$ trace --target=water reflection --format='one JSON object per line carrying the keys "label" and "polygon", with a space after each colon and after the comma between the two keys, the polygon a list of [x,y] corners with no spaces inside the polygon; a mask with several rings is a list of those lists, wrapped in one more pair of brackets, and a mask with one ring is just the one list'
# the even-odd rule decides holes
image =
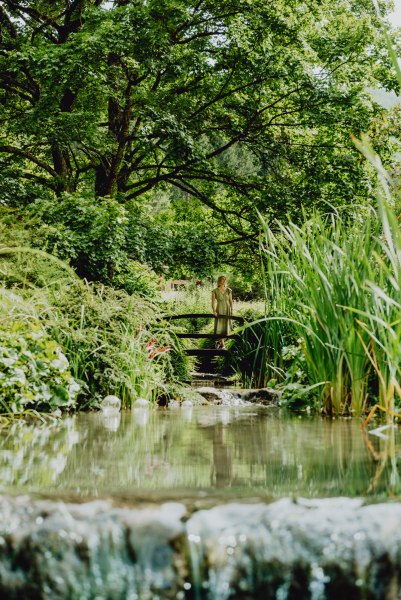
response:
{"label": "water reflection", "polygon": [[386,425],[370,431],[363,430],[364,439],[367,447],[376,466],[374,473],[369,482],[368,492],[373,494],[381,487],[387,483],[388,493],[391,496],[401,496],[401,480],[398,463],[401,456],[401,441],[398,427],[389,419]]}
{"label": "water reflection", "polygon": [[213,462],[211,476],[211,482],[215,487],[220,488],[226,487],[230,485],[232,480],[232,454],[230,446],[227,443],[225,437],[225,429],[220,422],[213,427]]}
{"label": "water reflection", "polygon": [[399,428],[386,430],[383,438],[361,432],[360,422],[353,420],[324,420],[317,418],[290,418],[262,409],[239,407],[189,407],[182,409],[158,411],[145,409],[108,415],[102,413],[76,416],[52,425],[29,425],[18,423],[0,433],[0,479],[3,492],[73,492],[82,496],[98,496],[110,494],[141,496],[153,491],[161,496],[222,493],[234,496],[261,496],[276,497],[292,495],[319,497],[340,495],[382,497],[401,495],[400,472],[401,433]]}
{"label": "water reflection", "polygon": [[146,408],[134,408],[132,411],[132,416],[133,416],[136,423],[137,424],[142,427],[146,426],[147,423],[149,418],[149,410]]}
{"label": "water reflection", "polygon": [[105,428],[106,429],[110,431],[115,432],[118,430],[121,420],[121,414],[119,413],[105,414],[104,412],[99,414],[99,419],[102,424]]}

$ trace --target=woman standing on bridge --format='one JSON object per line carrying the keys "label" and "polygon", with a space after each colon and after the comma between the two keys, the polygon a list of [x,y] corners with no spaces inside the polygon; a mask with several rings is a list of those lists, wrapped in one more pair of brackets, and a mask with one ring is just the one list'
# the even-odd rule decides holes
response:
{"label": "woman standing on bridge", "polygon": [[222,336],[216,344],[217,348],[225,349],[225,340],[224,338],[228,336],[231,330],[231,320],[228,318],[218,318],[221,317],[227,317],[232,315],[233,310],[232,290],[227,287],[227,281],[225,276],[220,276],[217,281],[217,287],[212,292],[212,311],[215,317],[214,333]]}

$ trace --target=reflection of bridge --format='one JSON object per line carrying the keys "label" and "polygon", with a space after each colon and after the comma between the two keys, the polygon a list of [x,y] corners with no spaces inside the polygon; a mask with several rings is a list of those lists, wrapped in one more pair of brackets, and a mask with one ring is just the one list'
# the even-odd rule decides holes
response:
{"label": "reflection of bridge", "polygon": [[[212,356],[225,355],[228,351],[225,349],[203,348],[194,348],[185,350],[187,355],[198,356]],[[169,316],[164,317],[166,320],[193,319],[205,319],[209,318],[214,319],[218,318],[211,313],[191,313],[189,314],[185,314]],[[218,340],[222,338],[222,334],[206,333],[180,333],[176,336],[180,338],[197,339],[203,339]],[[238,322],[240,324],[244,324],[244,318],[239,316],[232,316],[220,315],[218,319],[227,319]],[[235,338],[239,337],[234,334],[231,334],[225,337],[225,339]]]}

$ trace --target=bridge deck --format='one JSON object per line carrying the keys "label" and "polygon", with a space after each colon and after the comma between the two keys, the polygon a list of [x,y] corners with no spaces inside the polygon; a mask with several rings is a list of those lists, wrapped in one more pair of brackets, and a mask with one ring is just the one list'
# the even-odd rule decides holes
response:
{"label": "bridge deck", "polygon": [[222,315],[217,317],[212,313],[188,313],[190,314],[172,315],[168,315],[164,316],[165,321],[166,320],[191,319],[206,318],[217,319],[215,318],[223,319],[227,319],[236,321],[242,324],[245,322],[245,319],[242,317],[234,315]]}
{"label": "bridge deck", "polygon": [[[221,339],[222,336],[218,334],[210,333],[212,334],[204,333],[179,333],[175,335],[179,338],[196,339],[209,339],[216,340]],[[225,339],[238,339],[239,337],[240,336],[233,334],[229,334],[231,335],[225,336]]]}
{"label": "bridge deck", "polygon": [[220,356],[228,354],[228,350],[226,349],[218,349],[198,348],[194,348],[192,349],[188,349],[185,351],[187,355],[192,356],[203,356],[205,357]]}

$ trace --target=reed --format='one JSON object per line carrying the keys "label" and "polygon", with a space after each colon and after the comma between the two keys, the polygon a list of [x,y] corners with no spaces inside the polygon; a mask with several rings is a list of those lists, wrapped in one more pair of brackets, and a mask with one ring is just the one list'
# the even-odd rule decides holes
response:
{"label": "reed", "polygon": [[401,236],[399,219],[391,207],[394,203],[388,183],[390,178],[383,168],[379,157],[374,151],[368,139],[363,137],[362,140],[355,140],[356,144],[378,171],[380,186],[377,192],[378,211],[381,225],[380,235],[377,239],[377,247],[372,254],[372,261],[374,265],[371,277],[366,280],[365,284],[366,294],[370,296],[372,300],[370,305],[364,310],[353,310],[358,316],[358,322],[361,328],[368,335],[369,341],[364,344],[364,348],[376,376],[378,389],[378,399],[380,405],[390,411],[394,411],[395,398],[401,399],[401,389],[399,383],[401,379],[401,300],[400,296],[401,284]]}
{"label": "reed", "polygon": [[367,401],[368,385],[372,364],[366,352],[366,348],[370,342],[369,332],[362,326],[354,311],[371,313],[375,302],[374,295],[367,290],[367,282],[377,277],[377,266],[371,258],[380,252],[379,232],[380,224],[374,211],[366,209],[363,220],[356,214],[346,220],[337,212],[324,215],[316,213],[301,226],[289,222],[288,226],[277,222],[275,232],[265,221],[262,250],[265,260],[265,274],[270,292],[271,303],[270,316],[266,321],[266,329],[274,319],[291,322],[297,338],[301,340],[300,348],[307,368],[308,385],[314,386],[321,384],[321,406],[328,414],[361,413],[364,409]]}
{"label": "reed", "polygon": [[246,388],[255,387],[259,388],[264,387],[273,380],[283,381],[286,375],[286,367],[285,350],[294,343],[294,334],[290,324],[284,319],[278,318],[268,318],[265,312],[256,311],[249,309],[241,311],[241,315],[247,320],[246,324],[235,331],[239,339],[231,341],[227,344],[230,353],[228,361],[240,376],[242,384]]}
{"label": "reed", "polygon": [[[369,336],[369,345],[364,345],[365,351],[370,361],[378,382],[379,394],[379,404],[389,414],[394,413],[395,403],[399,404],[401,397],[401,310],[401,248],[400,215],[396,215],[394,209],[400,202],[398,186],[393,186],[391,177],[384,167],[379,156],[374,150],[369,138],[365,135],[358,139],[354,138],[355,145],[370,163],[377,174],[378,186],[376,195],[381,228],[380,236],[378,240],[379,248],[373,255],[376,277],[366,281],[366,287],[373,300],[371,307],[361,314],[360,325]],[[382,33],[386,42],[388,52],[399,86],[401,86],[401,71],[399,59],[396,53],[388,23],[382,18],[378,0],[372,0],[381,23]]]}
{"label": "reed", "polygon": [[[376,209],[365,207],[363,214],[357,213],[348,216],[346,220],[335,211],[327,215],[316,213],[301,226],[291,223],[287,225],[275,223],[275,232],[265,221],[262,251],[265,261],[265,275],[272,301],[269,315],[264,321],[267,330],[276,319],[291,322],[297,337],[302,341],[300,346],[307,369],[308,386],[321,385],[320,407],[328,414],[361,414],[372,400],[377,399],[381,406],[393,412],[396,398],[401,399],[401,306],[401,235],[399,221],[390,205],[391,197],[387,183],[387,175],[383,175]],[[371,147],[367,139],[357,144],[371,162],[381,169],[380,160]],[[283,344],[277,341],[278,353]]]}

